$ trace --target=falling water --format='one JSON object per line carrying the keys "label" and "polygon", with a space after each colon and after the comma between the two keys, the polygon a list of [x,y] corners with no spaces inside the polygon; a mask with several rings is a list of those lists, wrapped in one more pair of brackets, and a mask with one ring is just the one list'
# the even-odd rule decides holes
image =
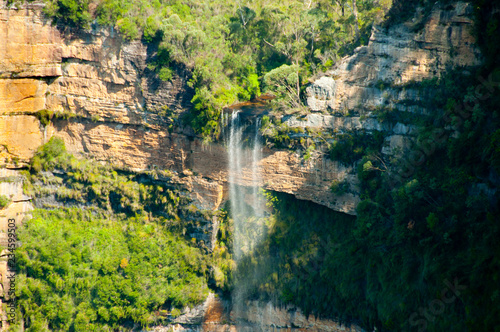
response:
{"label": "falling water", "polygon": [[234,245],[233,249],[236,261],[241,258],[242,252],[242,247],[241,238],[238,233],[238,231],[241,227],[241,220],[245,214],[245,207],[244,194],[237,182],[242,172],[242,154],[243,150],[242,141],[243,127],[240,126],[239,115],[237,111],[233,111],[229,128],[228,155],[228,159],[229,163],[228,167],[229,175],[229,195],[231,210],[231,216],[233,220],[235,230]]}
{"label": "falling water", "polygon": [[[233,222],[233,248],[234,258],[237,265],[260,243],[263,237],[263,228],[264,206],[260,191],[261,175],[259,166],[262,156],[261,138],[259,133],[260,119],[256,119],[252,125],[242,121],[239,111],[233,111],[231,115],[227,114],[226,118],[230,117],[228,124],[224,130],[228,156],[229,188],[229,195],[231,215]],[[244,282],[235,282],[233,294],[233,307],[234,311],[244,310],[243,301],[246,286]]]}
{"label": "falling water", "polygon": [[255,132],[253,145],[252,160],[252,169],[253,197],[253,205],[255,216],[259,218],[263,217],[262,203],[262,199],[259,195],[261,179],[261,174],[259,164],[262,158],[262,147],[260,141],[259,128],[260,130],[261,119],[256,117],[255,124]]}
{"label": "falling water", "polygon": [[[233,220],[235,232],[234,237],[234,250],[236,262],[244,252],[249,250],[255,245],[258,240],[255,236],[243,232],[245,228],[248,228],[248,223],[263,216],[262,202],[259,185],[261,181],[259,162],[262,156],[259,131],[260,123],[260,119],[255,119],[254,125],[251,127],[247,124],[242,122],[238,111],[233,111],[227,128],[226,141],[228,157],[229,187],[229,196],[231,211],[231,216]],[[250,140],[245,139],[249,131],[252,135]]]}

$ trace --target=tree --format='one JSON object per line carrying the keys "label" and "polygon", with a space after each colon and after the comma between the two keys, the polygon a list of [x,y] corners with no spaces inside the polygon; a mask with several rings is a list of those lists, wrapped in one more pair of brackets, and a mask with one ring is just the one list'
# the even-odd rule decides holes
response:
{"label": "tree", "polygon": [[359,25],[358,18],[358,11],[356,3],[356,0],[352,0],[352,10],[354,18],[355,36],[355,40],[359,39],[360,35]]}
{"label": "tree", "polygon": [[300,106],[300,88],[299,71],[307,50],[307,43],[306,36],[311,35],[313,39],[315,35],[314,31],[317,30],[317,20],[309,12],[305,4],[298,2],[293,3],[284,7],[279,11],[275,12],[273,18],[279,32],[279,39],[275,44],[267,43],[272,47],[276,48],[276,50],[286,56],[292,65],[285,70],[289,71],[292,66],[296,71],[295,89],[296,91],[288,97],[294,96],[292,100],[297,101]]}
{"label": "tree", "polygon": [[298,108],[301,106],[300,97],[300,91],[295,88],[299,83],[299,79],[298,72],[300,68],[298,65],[287,65],[285,64],[272,70],[264,76],[264,82],[267,88],[275,94],[278,100],[284,101],[287,105],[293,108]]}

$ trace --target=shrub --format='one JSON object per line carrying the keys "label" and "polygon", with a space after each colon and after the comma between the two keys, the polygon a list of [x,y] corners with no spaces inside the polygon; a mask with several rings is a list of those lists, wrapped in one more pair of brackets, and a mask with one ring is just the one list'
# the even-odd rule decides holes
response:
{"label": "shrub", "polygon": [[354,130],[344,134],[337,135],[336,139],[331,146],[329,154],[331,159],[340,161],[345,164],[352,164],[367,154],[379,152],[382,146],[384,139],[383,133],[378,132],[370,133],[364,131]]}
{"label": "shrub", "polygon": [[169,81],[171,80],[173,76],[173,72],[171,68],[167,67],[162,67],[164,68],[161,68],[158,74],[159,78],[163,81]]}
{"label": "shrub", "polygon": [[47,169],[54,166],[53,162],[54,162],[56,158],[62,155],[66,152],[66,148],[62,139],[58,137],[52,137],[48,142],[40,147],[35,155],[31,161],[31,168],[37,172],[41,171],[43,169]]}
{"label": "shrub", "polygon": [[45,109],[44,109],[35,113],[35,115],[40,121],[43,126],[47,126],[50,122],[54,116],[54,114],[52,111]]}
{"label": "shrub", "polygon": [[140,218],[101,217],[86,210],[72,209],[48,211],[37,210],[33,214],[33,218],[20,229],[18,235],[23,244],[16,252],[18,273],[16,281],[16,301],[25,314],[17,316],[18,320],[28,316],[23,325],[29,330],[45,325],[51,330],[71,330],[70,326],[75,325],[76,330],[104,330],[124,330],[126,325],[139,324],[143,326],[155,322],[156,317],[152,312],[163,306],[179,313],[178,308],[200,304],[208,294],[206,278],[208,257],[203,255],[200,250],[192,247],[184,240]]}
{"label": "shrub", "polygon": [[4,195],[0,195],[0,209],[3,209],[9,205],[11,201],[8,197]]}
{"label": "shrub", "polygon": [[342,195],[350,191],[350,183],[345,180],[341,181],[335,180],[332,183],[332,185],[330,187],[331,192],[337,195]]}
{"label": "shrub", "polygon": [[124,35],[127,40],[132,40],[137,39],[140,35],[139,29],[134,19],[130,17],[127,17],[117,21],[117,25],[119,29],[120,32]]}
{"label": "shrub", "polygon": [[72,27],[83,28],[87,27],[91,20],[91,16],[89,10],[89,0],[51,0],[53,1],[48,1],[48,3],[44,10],[46,14],[55,18],[55,23],[60,23]]}

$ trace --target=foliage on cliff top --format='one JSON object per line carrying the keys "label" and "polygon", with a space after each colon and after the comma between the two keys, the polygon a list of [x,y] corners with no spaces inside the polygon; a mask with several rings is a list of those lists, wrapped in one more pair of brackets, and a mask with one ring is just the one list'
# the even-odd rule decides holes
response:
{"label": "foliage on cliff top", "polygon": [[[183,64],[193,73],[189,84],[195,89],[192,114],[185,119],[197,132],[207,137],[219,135],[218,122],[221,108],[237,101],[246,101],[259,94],[262,88],[277,94],[283,107],[294,107],[303,103],[303,86],[311,75],[326,70],[340,58],[356,47],[367,42],[373,23],[381,21],[391,4],[391,0],[347,0],[331,1],[327,0],[307,1],[292,0],[282,1],[232,1],[212,0],[208,1],[180,0],[159,1],[129,0],[47,0],[46,13],[64,27],[88,27],[91,23],[114,27],[127,39],[142,39],[157,46],[157,58],[149,65],[165,80],[170,79],[174,68],[178,62]],[[295,75],[290,80],[277,86],[271,82],[279,70],[292,69]],[[263,80],[266,74],[269,79]]]}

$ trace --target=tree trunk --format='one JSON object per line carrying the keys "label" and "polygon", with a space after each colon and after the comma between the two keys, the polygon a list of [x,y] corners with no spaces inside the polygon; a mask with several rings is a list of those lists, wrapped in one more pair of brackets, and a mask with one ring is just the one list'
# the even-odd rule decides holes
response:
{"label": "tree trunk", "polygon": [[358,19],[358,12],[356,2],[356,0],[352,0],[352,9],[355,21],[355,34],[356,40],[358,40],[360,36],[360,33]]}
{"label": "tree trunk", "polygon": [[299,72],[297,69],[297,81],[296,85],[297,93],[297,102],[299,106],[300,104],[300,91],[299,76]]}
{"label": "tree trunk", "polygon": [[342,16],[346,15],[345,14],[345,1],[347,0],[336,0],[336,1],[341,8]]}

